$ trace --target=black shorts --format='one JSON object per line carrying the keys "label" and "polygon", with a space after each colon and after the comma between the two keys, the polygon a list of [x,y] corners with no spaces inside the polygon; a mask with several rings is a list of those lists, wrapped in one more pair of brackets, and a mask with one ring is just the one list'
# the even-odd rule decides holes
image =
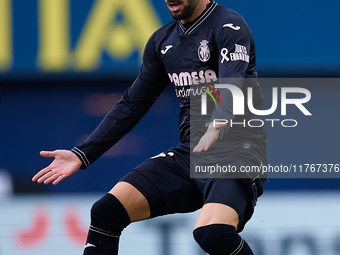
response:
{"label": "black shorts", "polygon": [[[208,178],[204,179],[196,178],[190,178],[190,149],[184,144],[180,144],[176,147],[170,148],[167,153],[161,153],[158,155],[150,158],[136,167],[120,180],[131,184],[139,190],[147,199],[150,207],[151,214],[151,218],[167,214],[192,212],[197,210],[207,203],[219,203],[230,206],[238,213],[239,221],[237,232],[241,232],[253,213],[257,198],[261,194],[263,182],[259,179],[255,180],[248,178],[244,179],[224,178]],[[240,161],[240,157],[235,160]]]}

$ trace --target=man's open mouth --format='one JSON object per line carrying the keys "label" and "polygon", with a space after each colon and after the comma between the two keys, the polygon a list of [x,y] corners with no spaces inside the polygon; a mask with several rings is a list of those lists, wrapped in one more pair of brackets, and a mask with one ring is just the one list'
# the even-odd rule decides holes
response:
{"label": "man's open mouth", "polygon": [[180,10],[182,6],[182,2],[168,2],[168,6],[170,10],[170,11],[175,12],[181,11]]}

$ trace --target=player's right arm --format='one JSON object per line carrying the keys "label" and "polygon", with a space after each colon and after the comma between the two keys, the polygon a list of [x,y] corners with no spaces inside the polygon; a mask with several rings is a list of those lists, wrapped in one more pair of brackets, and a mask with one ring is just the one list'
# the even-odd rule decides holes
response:
{"label": "player's right arm", "polygon": [[[158,58],[154,48],[154,35],[149,40],[145,48],[143,58],[143,63],[139,75],[132,85],[127,89],[117,104],[112,108],[93,132],[86,140],[69,151],[60,150],[52,152],[48,152],[50,157],[55,157],[54,161],[47,167],[34,176],[32,180],[47,184],[52,181],[55,184],[77,172],[79,168],[85,169],[129,132],[142,118],[151,107],[161,93],[169,82],[168,76],[164,70]],[[60,177],[54,178],[59,173]],[[51,174],[56,170],[57,174]]]}
{"label": "player's right arm", "polygon": [[97,127],[88,138],[82,143],[73,148],[72,152],[76,154],[83,164],[81,168],[85,169],[115,144],[131,130],[143,117],[151,107],[161,93],[169,83],[169,78],[162,65],[155,50],[154,41],[154,34],[149,40],[145,48],[143,56],[143,63],[139,75],[132,85],[127,89],[118,102],[108,113]]}

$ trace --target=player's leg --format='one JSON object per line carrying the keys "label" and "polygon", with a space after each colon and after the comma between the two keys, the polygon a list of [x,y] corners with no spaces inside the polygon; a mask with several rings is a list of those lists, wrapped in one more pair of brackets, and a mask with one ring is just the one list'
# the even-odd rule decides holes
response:
{"label": "player's leg", "polygon": [[109,193],[105,195],[94,204],[91,209],[91,223],[84,251],[84,255],[96,254],[97,255],[116,255],[118,252],[119,237],[123,229],[132,222],[150,218],[150,211],[147,199],[145,198],[143,194],[130,184],[125,182],[118,182]]}
{"label": "player's leg", "polygon": [[150,158],[123,177],[119,183],[106,195],[94,204],[91,211],[91,225],[87,242],[87,247],[84,253],[86,255],[94,254],[104,255],[109,254],[113,255],[117,254],[119,238],[120,232],[131,222],[159,216],[172,213],[187,212],[192,212],[202,207],[202,199],[201,194],[197,187],[195,182],[189,177],[188,157],[189,153],[182,148],[178,149],[174,148],[174,150],[166,154],[162,153],[158,156]]}
{"label": "player's leg", "polygon": [[193,234],[195,239],[202,248],[203,250],[212,255],[227,255],[231,254],[248,255],[253,254],[249,246],[240,236],[237,232],[242,231],[245,223],[251,217],[253,210],[252,196],[244,185],[239,180],[222,178],[214,181],[205,204],[202,209],[197,220]]}
{"label": "player's leg", "polygon": [[206,203],[202,208],[198,217],[195,225],[195,229],[204,226],[214,224],[227,224],[233,226],[236,231],[239,221],[238,215],[236,211],[232,208],[229,206],[223,204],[217,203]]}
{"label": "player's leg", "polygon": [[144,220],[150,218],[150,208],[148,202],[146,198],[139,190],[129,183],[122,181],[116,184],[110,191],[109,193],[116,197],[122,204],[126,210],[132,223],[133,222]]}

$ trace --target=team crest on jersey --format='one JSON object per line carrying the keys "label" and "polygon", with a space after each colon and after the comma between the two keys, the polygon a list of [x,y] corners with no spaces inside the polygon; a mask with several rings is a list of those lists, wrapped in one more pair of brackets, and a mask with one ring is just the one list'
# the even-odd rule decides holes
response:
{"label": "team crest on jersey", "polygon": [[209,41],[208,40],[204,40],[200,42],[200,45],[198,49],[198,53],[199,59],[203,62],[207,62],[210,58],[210,50],[208,46]]}

